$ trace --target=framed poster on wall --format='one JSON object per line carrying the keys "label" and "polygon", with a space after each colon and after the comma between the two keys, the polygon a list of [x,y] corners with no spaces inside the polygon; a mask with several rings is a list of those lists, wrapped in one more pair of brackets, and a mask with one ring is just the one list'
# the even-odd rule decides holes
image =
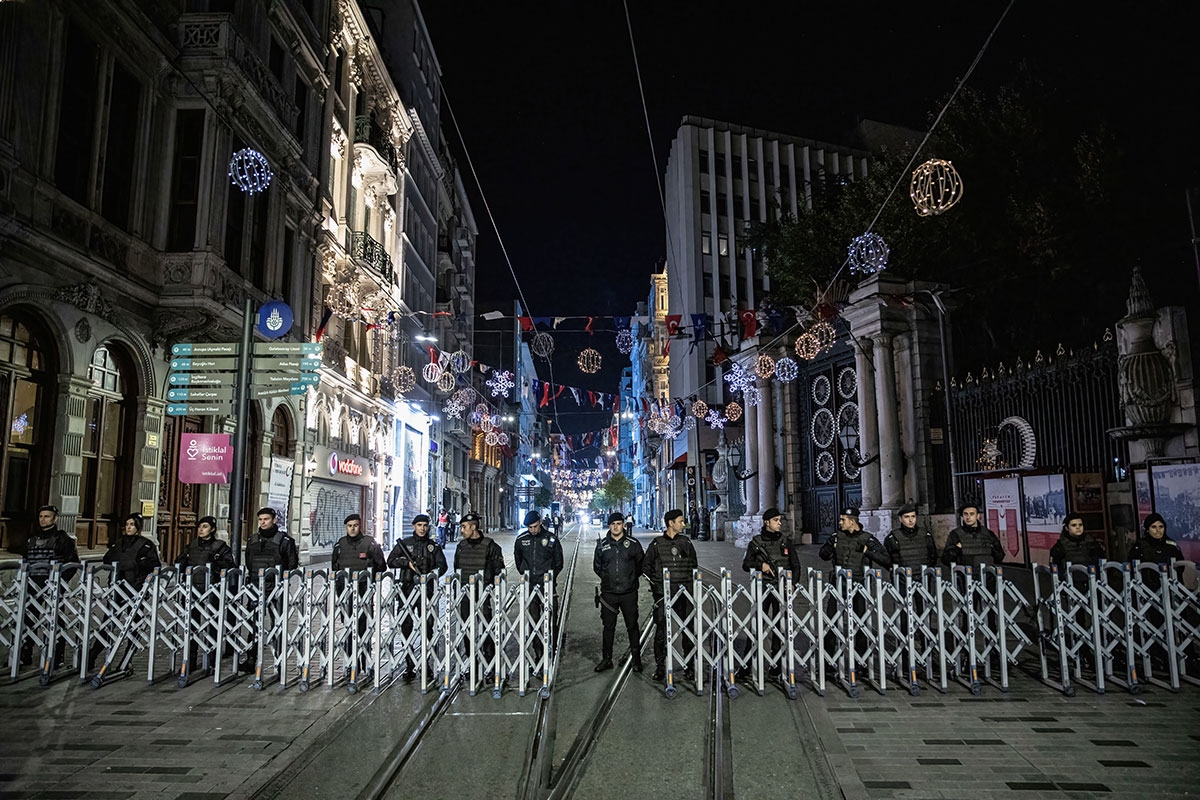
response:
{"label": "framed poster on wall", "polygon": [[1144,467],[1131,469],[1133,484],[1134,496],[1137,515],[1137,526],[1140,530],[1145,519],[1153,510],[1153,504],[1149,471]]}
{"label": "framed poster on wall", "polygon": [[1049,552],[1060,536],[1064,519],[1067,512],[1065,482],[1063,474],[1047,474],[1022,477],[1023,503],[1023,516],[1031,563],[1046,565],[1050,563]]}
{"label": "framed poster on wall", "polygon": [[1005,552],[1005,563],[1028,564],[1027,550],[1020,526],[1021,489],[1019,477],[1006,477],[1004,478],[988,478],[983,481],[984,487],[985,525],[998,536]]}
{"label": "framed poster on wall", "polygon": [[1154,464],[1149,468],[1154,511],[1162,515],[1165,521],[1167,536],[1179,544],[1185,558],[1194,561],[1200,560],[1200,463],[1184,464]]}

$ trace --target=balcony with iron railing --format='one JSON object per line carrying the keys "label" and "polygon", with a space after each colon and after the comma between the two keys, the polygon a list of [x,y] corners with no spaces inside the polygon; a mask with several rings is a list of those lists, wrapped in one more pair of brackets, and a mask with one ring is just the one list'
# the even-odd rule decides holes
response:
{"label": "balcony with iron railing", "polygon": [[355,144],[364,144],[373,148],[380,158],[382,162],[390,168],[394,177],[399,175],[399,160],[397,151],[389,135],[367,115],[360,115],[355,118],[355,125],[354,140]]}
{"label": "balcony with iron railing", "polygon": [[351,237],[350,255],[363,267],[368,270],[386,286],[394,285],[395,273],[392,260],[385,247],[366,232],[362,231],[352,231]]}

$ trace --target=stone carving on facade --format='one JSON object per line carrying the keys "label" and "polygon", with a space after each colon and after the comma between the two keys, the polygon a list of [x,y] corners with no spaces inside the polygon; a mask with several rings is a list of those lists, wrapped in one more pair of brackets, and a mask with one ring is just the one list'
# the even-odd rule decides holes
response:
{"label": "stone carving on facade", "polygon": [[112,322],[116,322],[117,314],[114,308],[103,295],[102,291],[96,284],[85,281],[76,284],[58,289],[54,295],[54,300],[72,305],[81,310]]}
{"label": "stone carving on facade", "polygon": [[185,285],[190,284],[192,276],[192,261],[188,258],[180,259],[167,259],[162,262],[161,268],[164,286],[171,285]]}
{"label": "stone carving on facade", "polygon": [[1169,421],[1176,396],[1176,385],[1174,371],[1170,360],[1159,348],[1155,341],[1154,331],[1157,315],[1139,269],[1135,268],[1129,297],[1127,301],[1127,314],[1117,325],[1121,354],[1118,361],[1118,385],[1122,406],[1128,423],[1135,426],[1163,424]]}
{"label": "stone carving on facade", "polygon": [[92,334],[92,328],[87,318],[80,318],[74,327],[74,334],[77,341],[83,343],[90,341]]}

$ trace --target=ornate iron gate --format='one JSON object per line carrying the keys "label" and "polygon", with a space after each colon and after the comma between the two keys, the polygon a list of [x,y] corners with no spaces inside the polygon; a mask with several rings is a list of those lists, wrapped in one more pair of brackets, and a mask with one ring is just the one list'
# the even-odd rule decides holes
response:
{"label": "ornate iron gate", "polygon": [[824,356],[812,362],[802,363],[801,376],[797,383],[797,398],[800,426],[797,436],[802,476],[799,491],[805,530],[814,533],[814,541],[824,540],[836,530],[839,509],[843,506],[858,506],[861,501],[860,470],[858,466],[857,442],[860,429],[857,395],[858,383],[851,344],[842,343]]}

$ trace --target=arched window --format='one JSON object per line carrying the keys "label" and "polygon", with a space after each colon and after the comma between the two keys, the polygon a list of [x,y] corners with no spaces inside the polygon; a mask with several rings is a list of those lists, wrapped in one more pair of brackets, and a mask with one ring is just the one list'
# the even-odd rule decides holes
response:
{"label": "arched window", "polygon": [[272,436],[271,455],[287,458],[293,457],[295,444],[290,419],[286,410],[281,406],[276,409],[272,418]]}
{"label": "arched window", "polygon": [[129,370],[115,350],[101,344],[94,352],[88,370],[89,389],[85,404],[79,515],[76,528],[82,540],[90,547],[102,546],[118,534],[112,527],[114,519],[128,512],[130,480],[128,460],[130,424],[133,418],[132,407],[134,393],[129,385]]}
{"label": "arched window", "polygon": [[48,501],[49,468],[52,455],[55,425],[52,401],[51,381],[56,368],[52,354],[43,350],[50,341],[41,339],[33,327],[17,315],[2,315],[0,319],[0,442],[3,454],[0,464],[0,539],[6,548],[20,544],[37,517],[32,511]]}

